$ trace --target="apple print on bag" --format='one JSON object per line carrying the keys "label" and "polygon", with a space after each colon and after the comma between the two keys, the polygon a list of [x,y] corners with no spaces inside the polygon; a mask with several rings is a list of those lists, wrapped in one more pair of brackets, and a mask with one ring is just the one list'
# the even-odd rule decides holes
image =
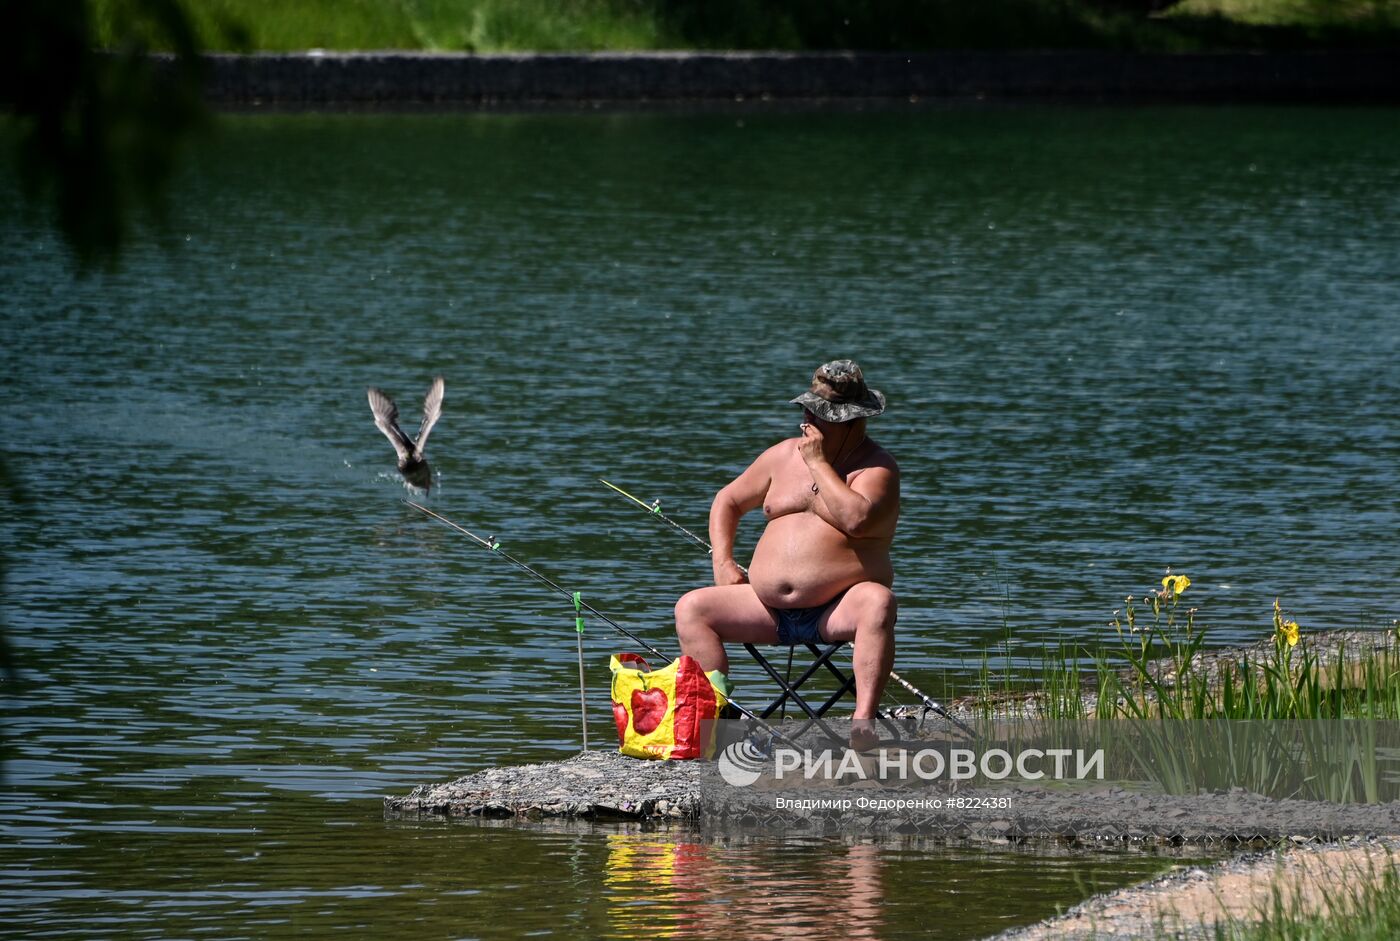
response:
{"label": "apple print on bag", "polygon": [[668,704],[668,698],[664,690],[656,688],[641,690],[634,690],[631,697],[631,702],[634,728],[639,734],[646,735],[654,731],[661,723],[665,716]]}
{"label": "apple print on bag", "polygon": [[627,708],[618,702],[613,702],[612,707],[614,719],[620,742],[625,740],[629,719],[629,714]]}

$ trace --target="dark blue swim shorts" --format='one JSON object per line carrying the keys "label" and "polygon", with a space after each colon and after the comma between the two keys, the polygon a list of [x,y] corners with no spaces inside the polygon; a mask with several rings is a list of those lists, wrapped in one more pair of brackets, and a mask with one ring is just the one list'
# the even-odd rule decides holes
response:
{"label": "dark blue swim shorts", "polygon": [[825,604],[811,607],[784,609],[772,609],[777,619],[778,644],[785,646],[821,643],[818,627],[818,622],[823,614],[835,604],[839,598]]}

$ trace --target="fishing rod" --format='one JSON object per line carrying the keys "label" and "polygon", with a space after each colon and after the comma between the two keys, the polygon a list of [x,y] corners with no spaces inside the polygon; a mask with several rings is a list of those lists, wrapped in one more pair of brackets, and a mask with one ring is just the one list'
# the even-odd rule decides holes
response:
{"label": "fishing rod", "polygon": [[[599,481],[621,495],[650,512],[653,516],[660,519],[713,555],[713,548],[709,541],[695,534],[665,514],[661,512],[659,499],[654,500],[651,504],[644,503],[641,499],[606,480],[600,477]],[[747,575],[747,569],[736,562],[740,571]]]}
{"label": "fishing rod", "polygon": [[647,504],[639,498],[608,481],[600,477],[599,481],[608,487],[649,512],[654,516],[662,520],[683,535],[703,548],[708,552],[713,553],[713,549],[709,541],[697,535],[674,520],[661,511],[659,499]]}
{"label": "fishing rod", "polygon": [[[501,549],[500,544],[494,537],[484,539],[451,520],[418,503],[405,499],[404,503],[471,539],[477,544],[503,558],[535,579],[557,592],[571,599],[576,608],[585,610],[630,639],[639,646],[669,664],[673,659],[592,606],[582,601],[579,594],[569,591],[535,569]],[[729,704],[742,715],[755,723],[774,738],[795,746],[795,742],[731,698],[726,697]]]}
{"label": "fishing rod", "polygon": [[[493,538],[483,539],[465,528],[428,508],[411,500],[403,500],[406,504],[439,521],[458,532],[467,536],[483,547],[498,555],[557,592],[573,600],[575,595],[535,569],[515,558],[500,548],[500,543]],[[673,658],[668,656],[587,603],[579,600],[579,606],[594,615],[637,644],[669,664]]]}
{"label": "fishing rod", "polygon": [[[647,510],[654,516],[661,519],[713,554],[713,548],[709,542],[697,536],[664,514],[660,512],[660,500],[655,500],[652,504],[648,504],[617,486],[599,477],[600,482]],[[975,734],[968,726],[950,714],[946,709],[893,670],[887,675],[918,698],[926,709],[935,712],[966,733]],[[747,570],[740,567],[747,575]]]}

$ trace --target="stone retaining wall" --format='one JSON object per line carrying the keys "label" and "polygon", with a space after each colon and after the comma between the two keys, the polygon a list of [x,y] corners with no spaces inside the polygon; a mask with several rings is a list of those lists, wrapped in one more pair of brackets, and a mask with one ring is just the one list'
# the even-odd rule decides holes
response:
{"label": "stone retaining wall", "polygon": [[936,839],[1000,844],[1045,841],[1083,846],[1130,844],[1245,844],[1334,840],[1347,836],[1400,836],[1400,803],[1351,805],[1268,798],[1242,791],[1175,796],[1129,790],[1107,784],[1088,787],[1015,786],[952,791],[935,788],[885,789],[872,781],[806,786],[761,780],[750,786],[733,786],[723,781],[714,761],[639,761],[611,751],[589,751],[569,760],[488,770],[447,782],[419,786],[405,796],[386,796],[384,806],[387,818],[503,818],[519,820],[576,819],[675,825],[712,831],[755,830],[855,833],[874,839],[895,839],[914,832]]}
{"label": "stone retaining wall", "polygon": [[207,94],[220,104],[441,104],[480,106],[492,104],[866,99],[1043,98],[1100,101],[1257,101],[1353,103],[1400,103],[1400,52],[1369,52],[1169,55],[1086,52],[970,53],[667,53],[530,54],[312,53],[211,56]]}

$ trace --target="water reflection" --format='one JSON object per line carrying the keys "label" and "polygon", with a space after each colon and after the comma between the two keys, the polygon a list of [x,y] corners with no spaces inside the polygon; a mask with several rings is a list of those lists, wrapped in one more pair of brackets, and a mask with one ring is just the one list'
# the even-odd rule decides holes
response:
{"label": "water reflection", "polygon": [[735,844],[675,841],[634,834],[609,834],[605,879],[610,905],[608,938],[626,939],[658,937],[707,939],[750,938],[758,941],[834,936],[858,941],[882,937],[882,851],[874,844],[785,843],[780,850],[759,855],[734,851]]}
{"label": "water reflection", "polygon": [[607,937],[621,941],[651,937],[707,939],[775,939],[827,937],[889,941],[911,937],[926,941],[981,938],[1052,915],[1090,895],[1151,877],[1173,864],[1201,863],[1206,854],[1199,848],[1098,852],[1054,846],[947,846],[914,835],[875,845],[860,838],[769,833],[723,836],[706,833],[641,832],[634,829],[604,835],[607,854],[602,864]]}

